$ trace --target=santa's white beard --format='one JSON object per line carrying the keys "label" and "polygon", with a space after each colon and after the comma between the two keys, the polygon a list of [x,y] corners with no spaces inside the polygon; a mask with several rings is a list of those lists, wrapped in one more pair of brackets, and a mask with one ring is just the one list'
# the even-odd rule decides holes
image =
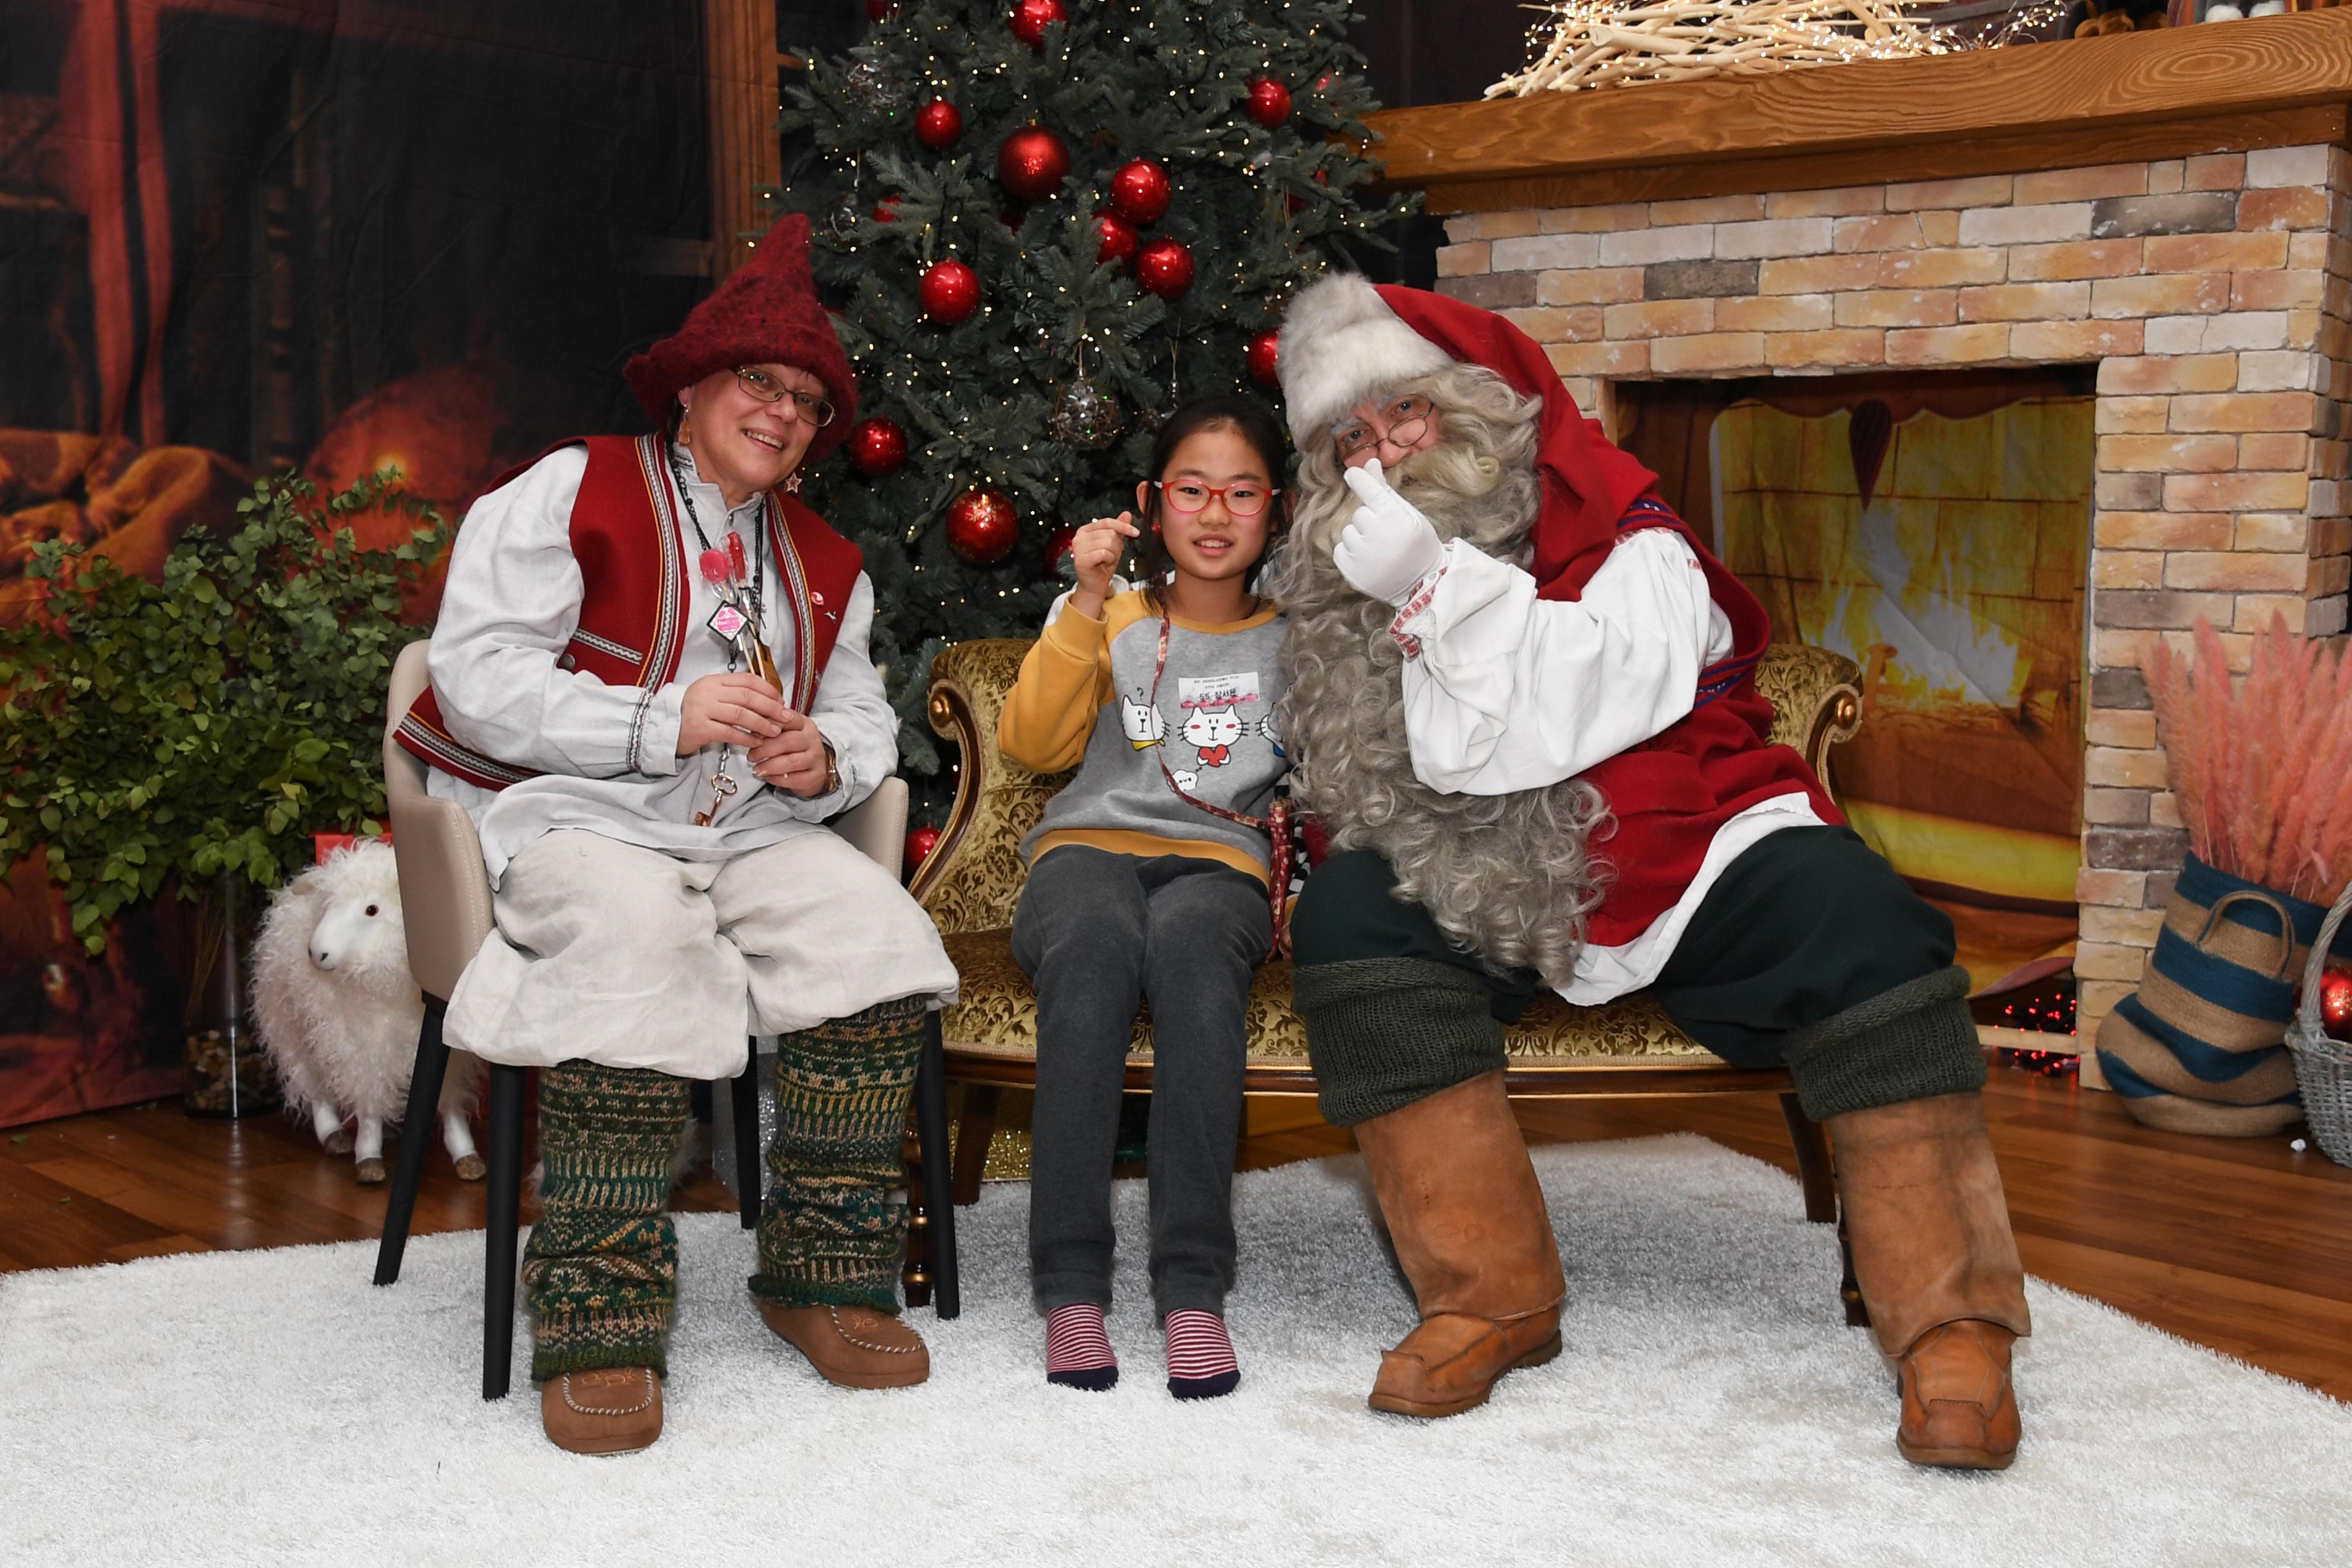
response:
{"label": "santa's white beard", "polygon": [[[1331,559],[1331,547],[1357,507],[1353,494],[1319,472],[1330,464],[1311,459],[1301,469],[1299,515],[1268,575],[1267,588],[1288,616],[1289,686],[1277,712],[1299,795],[1326,826],[1333,848],[1376,850],[1397,874],[1399,896],[1424,907],[1450,939],[1499,968],[1532,968],[1553,986],[1570,980],[1584,938],[1584,916],[1602,900],[1608,869],[1586,847],[1609,814],[1600,792],[1578,779],[1503,795],[1441,795],[1414,777],[1405,728],[1402,649],[1388,631],[1396,610],[1349,587]],[[1531,464],[1501,473],[1456,443],[1413,455],[1391,472],[1398,491],[1428,515],[1441,535],[1523,565],[1539,492]]]}

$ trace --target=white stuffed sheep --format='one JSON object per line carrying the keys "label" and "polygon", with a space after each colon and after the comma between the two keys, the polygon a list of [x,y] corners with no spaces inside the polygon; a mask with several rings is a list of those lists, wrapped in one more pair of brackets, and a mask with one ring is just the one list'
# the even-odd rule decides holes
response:
{"label": "white stuffed sheep", "polygon": [[[257,1026],[297,1110],[308,1110],[317,1136],[331,1152],[354,1152],[358,1182],[370,1184],[384,1181],[383,1124],[403,1119],[423,1014],[422,995],[409,966],[393,849],[382,841],[364,840],[336,852],[278,892],[263,919],[253,952],[253,995]],[[462,1180],[478,1180],[486,1170],[472,1140],[468,1118],[480,1076],[480,1063],[466,1052],[452,1049],[438,1107],[441,1136]],[[424,1125],[411,1119],[404,1136],[425,1136]],[[342,1129],[347,1111],[356,1122],[356,1139]]]}

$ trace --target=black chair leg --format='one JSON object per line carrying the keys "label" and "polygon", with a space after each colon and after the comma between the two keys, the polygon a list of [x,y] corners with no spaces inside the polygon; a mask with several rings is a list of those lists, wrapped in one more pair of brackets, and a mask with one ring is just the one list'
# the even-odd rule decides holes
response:
{"label": "black chair leg", "polygon": [[394,1176],[389,1195],[373,1279],[375,1286],[387,1286],[398,1280],[425,1160],[438,1125],[437,1107],[446,1075],[448,1051],[442,1034],[446,1003],[428,995],[425,999],[425,1008],[411,1079],[408,1104]]}
{"label": "black chair leg", "polygon": [[1828,1224],[1837,1219],[1838,1208],[1830,1149],[1822,1126],[1806,1116],[1794,1092],[1783,1092],[1780,1098],[1798,1164],[1808,1221]]}
{"label": "black chair leg", "polygon": [[960,1291],[943,1047],[940,1013],[933,1009],[926,1014],[926,1034],[917,1073],[915,1094],[925,1215],[928,1222],[929,1268],[933,1281],[935,1310],[942,1320],[960,1316]]}
{"label": "black chair leg", "polygon": [[751,1037],[746,1068],[731,1081],[730,1092],[738,1195],[741,1229],[750,1230],[756,1228],[761,1205],[764,1156],[759,1139],[757,1037]]}
{"label": "black chair leg", "polygon": [[487,1400],[503,1399],[509,1387],[517,1277],[526,1068],[495,1064],[490,1066],[488,1128],[488,1215],[483,1331],[483,1397]]}

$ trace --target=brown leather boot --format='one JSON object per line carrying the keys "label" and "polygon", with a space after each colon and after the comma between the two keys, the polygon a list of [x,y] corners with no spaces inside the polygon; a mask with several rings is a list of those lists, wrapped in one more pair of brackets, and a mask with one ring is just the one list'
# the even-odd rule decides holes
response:
{"label": "brown leather boot", "polygon": [[1833,1117],[1827,1122],[1857,1281],[1880,1346],[1895,1368],[1901,1398],[1897,1448],[1913,1464],[1958,1468],[2005,1468],[2013,1461],[2021,1426],[2010,1369],[2011,1342],[2031,1330],[2020,1259],[1985,1120],[1979,1092],[1937,1096]]}
{"label": "brown leather boot", "polygon": [[663,1426],[661,1378],[646,1367],[601,1369],[561,1373],[542,1383],[542,1424],[550,1441],[570,1452],[597,1457],[644,1450],[658,1438]]}
{"label": "brown leather boot", "polygon": [[1354,1128],[1401,1265],[1415,1292],[1423,1322],[1384,1357],[1369,1403],[1375,1409],[1423,1417],[1449,1416],[1485,1403],[1495,1381],[1513,1368],[1548,1363],[1559,1350],[1559,1317],[1566,1286],[1543,1198],[1497,1070],[1455,1085]]}

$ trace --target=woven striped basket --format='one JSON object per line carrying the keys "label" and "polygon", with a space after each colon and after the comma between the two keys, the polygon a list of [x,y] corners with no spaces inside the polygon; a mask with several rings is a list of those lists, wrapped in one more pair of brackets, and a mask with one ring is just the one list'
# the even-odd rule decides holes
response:
{"label": "woven striped basket", "polygon": [[2323,1030],[2320,1012],[2322,975],[2325,963],[2352,911],[2352,887],[2348,887],[2327,913],[2305,963],[2302,1003],[2284,1037],[2292,1058],[2313,1140],[2337,1164],[2352,1166],[2352,1045],[2328,1037]]}
{"label": "woven striped basket", "polygon": [[2221,871],[2190,855],[2179,879],[2143,982],[2102,1024],[2096,1041],[2098,1062],[2126,1108],[2138,1121],[2168,1130],[2222,1136],[2260,1136],[2282,1131],[2305,1114],[2284,1036],[2295,1005],[2294,973],[2306,943],[2316,942],[2325,909]]}

